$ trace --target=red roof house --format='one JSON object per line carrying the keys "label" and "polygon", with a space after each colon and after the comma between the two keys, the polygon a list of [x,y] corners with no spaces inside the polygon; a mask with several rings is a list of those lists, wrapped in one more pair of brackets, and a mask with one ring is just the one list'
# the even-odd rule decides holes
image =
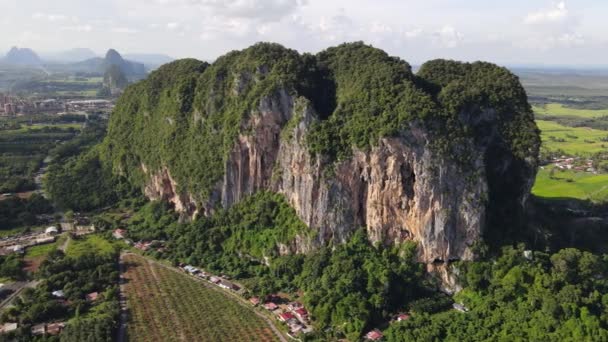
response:
{"label": "red roof house", "polygon": [[283,322],[289,321],[290,319],[294,319],[295,317],[292,313],[288,312],[284,312],[284,313],[279,314],[279,320]]}
{"label": "red roof house", "polygon": [[259,305],[260,301],[261,300],[257,297],[251,297],[249,300],[250,303],[255,306]]}
{"label": "red roof house", "polygon": [[378,341],[382,339],[383,338],[383,334],[377,329],[371,331],[366,334],[366,339],[369,340],[374,341]]}
{"label": "red roof house", "polygon": [[299,308],[299,309],[294,310],[294,312],[298,318],[304,320],[308,319],[308,314],[307,310],[303,308]]}
{"label": "red roof house", "polygon": [[122,229],[115,229],[112,234],[115,239],[123,239],[125,238],[126,230]]}
{"label": "red roof house", "polygon": [[397,317],[397,321],[399,322],[407,320],[411,317],[410,316],[409,314],[401,314]]}
{"label": "red roof house", "polygon": [[99,295],[99,293],[98,292],[94,292],[86,295],[86,300],[90,302],[96,301],[98,299]]}

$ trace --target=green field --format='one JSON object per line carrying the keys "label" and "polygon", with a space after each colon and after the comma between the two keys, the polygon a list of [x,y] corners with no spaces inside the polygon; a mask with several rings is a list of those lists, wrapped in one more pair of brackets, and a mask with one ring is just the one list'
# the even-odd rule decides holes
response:
{"label": "green field", "polygon": [[58,243],[57,241],[52,243],[35,246],[27,248],[25,256],[25,258],[36,258],[48,255],[53,250],[57,249]]}
{"label": "green field", "polygon": [[596,110],[578,109],[565,107],[561,104],[555,103],[551,103],[543,106],[534,106],[533,109],[535,113],[544,115],[561,116],[575,116],[585,118],[595,118],[604,116],[608,116],[608,109],[602,110]]}
{"label": "green field", "polygon": [[[562,150],[568,154],[580,154],[584,155],[604,151],[608,149],[608,142],[601,141],[600,139],[608,137],[608,132],[584,127],[569,127],[561,125],[555,122],[542,120],[537,120],[537,125],[541,131],[541,135],[543,147],[553,151],[558,150]],[[556,139],[562,139],[566,141],[556,141]]]}
{"label": "green field", "polygon": [[97,235],[89,235],[78,240],[72,240],[67,248],[66,255],[72,257],[79,257],[85,254],[90,253],[94,251],[99,254],[109,254],[115,251],[115,245],[107,240]]}
{"label": "green field", "polygon": [[533,194],[539,197],[555,199],[560,199],[571,198],[583,200],[589,200],[593,202],[605,202],[608,198],[608,174],[596,175],[584,172],[562,171],[556,171],[553,178],[550,178],[550,169],[553,167],[546,167],[538,172],[535,185],[532,190]]}

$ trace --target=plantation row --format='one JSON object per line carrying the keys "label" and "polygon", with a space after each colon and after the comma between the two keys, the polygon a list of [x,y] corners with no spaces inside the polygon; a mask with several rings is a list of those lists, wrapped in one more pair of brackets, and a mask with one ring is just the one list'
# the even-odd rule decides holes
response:
{"label": "plantation row", "polygon": [[129,310],[128,337],[130,341],[193,341],[198,340],[221,341],[277,341],[278,339],[264,321],[249,309],[245,308],[216,291],[196,282],[184,275],[148,262],[142,257],[135,255],[126,255],[123,259],[127,267],[126,275],[126,292]]}

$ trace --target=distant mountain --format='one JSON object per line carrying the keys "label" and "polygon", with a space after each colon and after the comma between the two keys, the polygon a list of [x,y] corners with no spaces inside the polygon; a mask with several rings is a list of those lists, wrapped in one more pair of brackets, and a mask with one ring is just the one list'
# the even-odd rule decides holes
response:
{"label": "distant mountain", "polygon": [[68,50],[52,53],[48,53],[42,56],[45,61],[56,62],[78,62],[97,57],[96,53],[90,49],[86,48],[76,48]]}
{"label": "distant mountain", "polygon": [[104,74],[112,65],[118,66],[127,78],[132,79],[136,79],[143,78],[146,74],[146,69],[144,64],[123,59],[123,58],[115,49],[110,49],[104,58],[99,57],[88,59],[84,61],[72,64],[69,68],[73,71]]}
{"label": "distant mountain", "polygon": [[145,64],[147,68],[151,69],[155,69],[164,64],[169,63],[175,60],[175,59],[167,55],[161,54],[148,54],[135,53],[131,54],[124,54],[124,58],[134,61],[140,62]]}
{"label": "distant mountain", "polygon": [[6,55],[2,62],[10,64],[30,66],[39,66],[43,64],[39,56],[32,50],[28,48],[23,48],[13,47]]}

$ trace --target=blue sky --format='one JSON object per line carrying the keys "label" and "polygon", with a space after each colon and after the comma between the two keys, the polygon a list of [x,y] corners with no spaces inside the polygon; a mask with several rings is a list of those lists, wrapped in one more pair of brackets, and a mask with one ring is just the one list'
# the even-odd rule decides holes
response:
{"label": "blue sky", "polygon": [[438,57],[465,60],[487,60],[502,64],[587,65],[608,65],[608,0],[512,0],[508,1],[474,0],[146,0],[0,0],[0,30],[0,48],[7,49],[15,45],[48,52],[86,46],[100,53],[111,47],[123,52],[148,52],[163,53],[176,57],[191,57],[210,60],[230,50],[244,48],[258,41],[274,41],[298,50],[312,52],[346,41],[363,40],[415,64]]}

